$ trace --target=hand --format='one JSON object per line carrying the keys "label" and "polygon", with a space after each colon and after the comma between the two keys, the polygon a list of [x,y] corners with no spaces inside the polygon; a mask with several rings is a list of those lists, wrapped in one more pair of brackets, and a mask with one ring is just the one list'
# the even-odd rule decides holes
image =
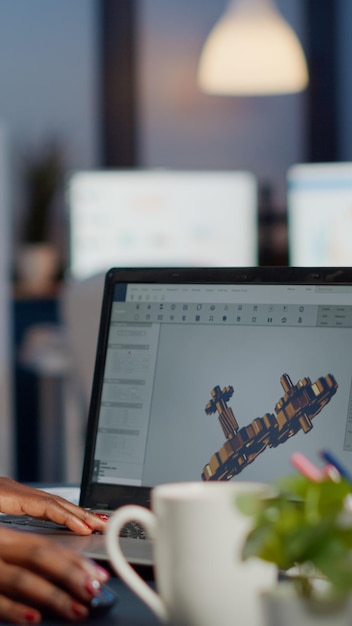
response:
{"label": "hand", "polygon": [[0,512],[9,514],[20,515],[26,514],[38,518],[49,520],[66,526],[75,533],[83,535],[87,535],[95,531],[103,532],[106,524],[107,519],[94,514],[62,498],[31,487],[25,486],[7,477],[0,477]]}
{"label": "hand", "polygon": [[56,614],[72,621],[77,621],[89,616],[89,601],[99,593],[101,584],[107,580],[109,575],[105,570],[71,550],[60,545],[45,537],[6,529],[0,529],[0,620],[15,623],[38,623],[43,618],[43,611]]}

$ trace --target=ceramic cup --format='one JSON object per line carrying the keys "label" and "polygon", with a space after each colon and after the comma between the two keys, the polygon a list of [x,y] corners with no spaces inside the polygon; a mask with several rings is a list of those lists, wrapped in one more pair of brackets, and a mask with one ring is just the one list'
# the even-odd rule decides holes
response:
{"label": "ceramic cup", "polygon": [[[253,558],[244,562],[241,557],[242,546],[250,526],[249,518],[242,515],[236,505],[236,499],[240,493],[257,491],[259,497],[266,493],[266,486],[253,482],[229,482],[164,484],[153,488],[151,498],[152,510],[130,505],[121,508],[114,512],[108,523],[105,537],[108,554],[113,568],[125,582],[154,612],[161,621],[184,626],[220,626],[233,623],[257,626],[262,623],[261,615],[260,592],[272,588],[276,580],[276,571],[273,566]],[[119,546],[118,533],[128,521],[137,521],[142,525],[153,542],[155,574],[157,592],[150,588],[127,562]]]}

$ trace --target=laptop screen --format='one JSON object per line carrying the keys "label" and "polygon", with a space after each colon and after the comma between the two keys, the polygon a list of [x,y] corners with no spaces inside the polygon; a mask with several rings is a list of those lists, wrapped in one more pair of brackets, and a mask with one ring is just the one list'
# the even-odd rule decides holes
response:
{"label": "laptop screen", "polygon": [[153,486],[162,482],[229,479],[269,481],[291,472],[290,458],[293,452],[300,451],[316,463],[320,449],[327,448],[336,453],[347,467],[352,468],[352,284],[339,281],[339,271],[327,279],[324,272],[312,274],[310,279],[291,280],[295,270],[281,269],[278,280],[269,282],[274,270],[256,268],[242,274],[238,281],[231,280],[231,270],[219,270],[210,274],[209,282],[182,282],[182,270],[174,282],[117,282],[111,290],[111,309],[103,354],[97,355],[102,364],[101,384],[96,387],[98,418],[92,475],[93,483],[111,485]]}

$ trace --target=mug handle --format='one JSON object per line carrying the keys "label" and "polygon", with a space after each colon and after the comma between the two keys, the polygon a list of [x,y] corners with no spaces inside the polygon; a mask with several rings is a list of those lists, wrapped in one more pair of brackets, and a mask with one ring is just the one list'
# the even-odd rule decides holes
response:
{"label": "mug handle", "polygon": [[129,563],[124,555],[120,546],[119,538],[120,532],[127,523],[133,521],[142,525],[150,539],[154,538],[156,534],[157,521],[155,515],[149,510],[144,507],[136,505],[126,505],[116,510],[109,519],[105,532],[105,545],[112,565],[117,573],[121,578],[130,588],[156,615],[163,622],[168,622],[168,617],[166,608],[158,593],[151,589],[142,578]]}

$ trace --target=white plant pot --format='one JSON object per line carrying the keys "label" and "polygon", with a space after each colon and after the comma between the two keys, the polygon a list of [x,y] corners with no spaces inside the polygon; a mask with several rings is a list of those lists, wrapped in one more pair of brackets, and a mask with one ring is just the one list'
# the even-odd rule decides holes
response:
{"label": "white plant pot", "polygon": [[338,600],[330,598],[322,598],[318,600],[308,600],[299,596],[293,583],[289,582],[281,582],[275,589],[262,594],[263,614],[263,626],[350,626],[352,621],[352,595],[345,600]]}

